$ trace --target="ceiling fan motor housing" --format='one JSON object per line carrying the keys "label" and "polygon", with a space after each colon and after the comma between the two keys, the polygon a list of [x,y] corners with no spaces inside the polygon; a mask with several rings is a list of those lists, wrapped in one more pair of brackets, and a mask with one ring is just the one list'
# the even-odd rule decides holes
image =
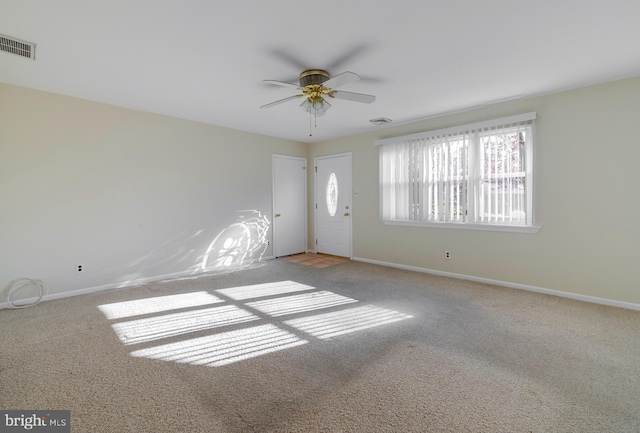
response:
{"label": "ceiling fan motor housing", "polygon": [[319,85],[330,79],[329,73],[323,70],[308,70],[300,73],[300,83],[301,87],[305,87],[311,85]]}

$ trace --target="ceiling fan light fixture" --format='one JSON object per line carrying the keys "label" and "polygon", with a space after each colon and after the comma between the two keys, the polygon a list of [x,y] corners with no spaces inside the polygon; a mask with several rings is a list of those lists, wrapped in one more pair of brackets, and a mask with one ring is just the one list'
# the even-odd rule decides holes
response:
{"label": "ceiling fan light fixture", "polygon": [[331,104],[323,98],[316,98],[312,99],[307,97],[300,105],[301,109],[306,112],[312,114],[317,117],[322,117],[331,106]]}

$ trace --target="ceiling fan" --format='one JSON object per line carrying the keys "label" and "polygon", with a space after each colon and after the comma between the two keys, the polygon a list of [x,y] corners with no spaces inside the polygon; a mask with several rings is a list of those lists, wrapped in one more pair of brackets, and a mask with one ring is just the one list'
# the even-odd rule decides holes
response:
{"label": "ceiling fan", "polygon": [[264,80],[265,83],[294,88],[302,93],[269,103],[259,108],[269,108],[294,99],[304,98],[303,102],[300,104],[300,108],[315,118],[324,115],[331,105],[325,98],[333,98],[365,103],[371,103],[375,101],[375,96],[366,94],[335,90],[336,88],[359,80],[361,78],[356,74],[348,71],[332,77],[327,71],[316,69],[310,69],[302,72],[299,77],[299,84],[284,82],[273,80]]}

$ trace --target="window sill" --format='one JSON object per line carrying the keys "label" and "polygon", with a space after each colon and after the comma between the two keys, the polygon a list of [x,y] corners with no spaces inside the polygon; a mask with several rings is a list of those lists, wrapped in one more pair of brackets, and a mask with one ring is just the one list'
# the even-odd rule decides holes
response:
{"label": "window sill", "polygon": [[439,228],[471,230],[507,232],[526,233],[536,233],[543,227],[539,226],[509,225],[487,224],[454,223],[447,223],[411,221],[382,221],[386,225],[411,226]]}

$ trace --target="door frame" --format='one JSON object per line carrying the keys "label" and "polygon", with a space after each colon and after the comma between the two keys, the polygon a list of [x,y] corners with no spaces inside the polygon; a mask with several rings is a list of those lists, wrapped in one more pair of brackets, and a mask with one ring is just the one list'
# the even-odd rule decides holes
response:
{"label": "door frame", "polygon": [[272,154],[272,208],[271,217],[272,237],[271,235],[272,243],[272,257],[276,258],[276,225],[275,221],[276,203],[276,165],[275,161],[277,158],[284,159],[290,159],[299,161],[304,163],[305,172],[304,181],[304,207],[305,211],[304,226],[304,247],[306,252],[308,245],[308,194],[307,187],[308,169],[307,171],[308,163],[308,158],[288,155]]}
{"label": "door frame", "polygon": [[349,162],[348,167],[350,179],[350,186],[347,197],[348,197],[348,203],[351,216],[348,221],[349,227],[349,237],[347,241],[348,245],[348,255],[349,259],[353,259],[353,187],[352,152],[345,152],[343,153],[319,156],[314,158],[314,206],[313,210],[314,214],[314,253],[317,253],[318,225],[318,219],[317,212],[318,214],[317,204],[319,201],[318,193],[317,164],[317,160],[329,159],[348,156],[349,158]]}

